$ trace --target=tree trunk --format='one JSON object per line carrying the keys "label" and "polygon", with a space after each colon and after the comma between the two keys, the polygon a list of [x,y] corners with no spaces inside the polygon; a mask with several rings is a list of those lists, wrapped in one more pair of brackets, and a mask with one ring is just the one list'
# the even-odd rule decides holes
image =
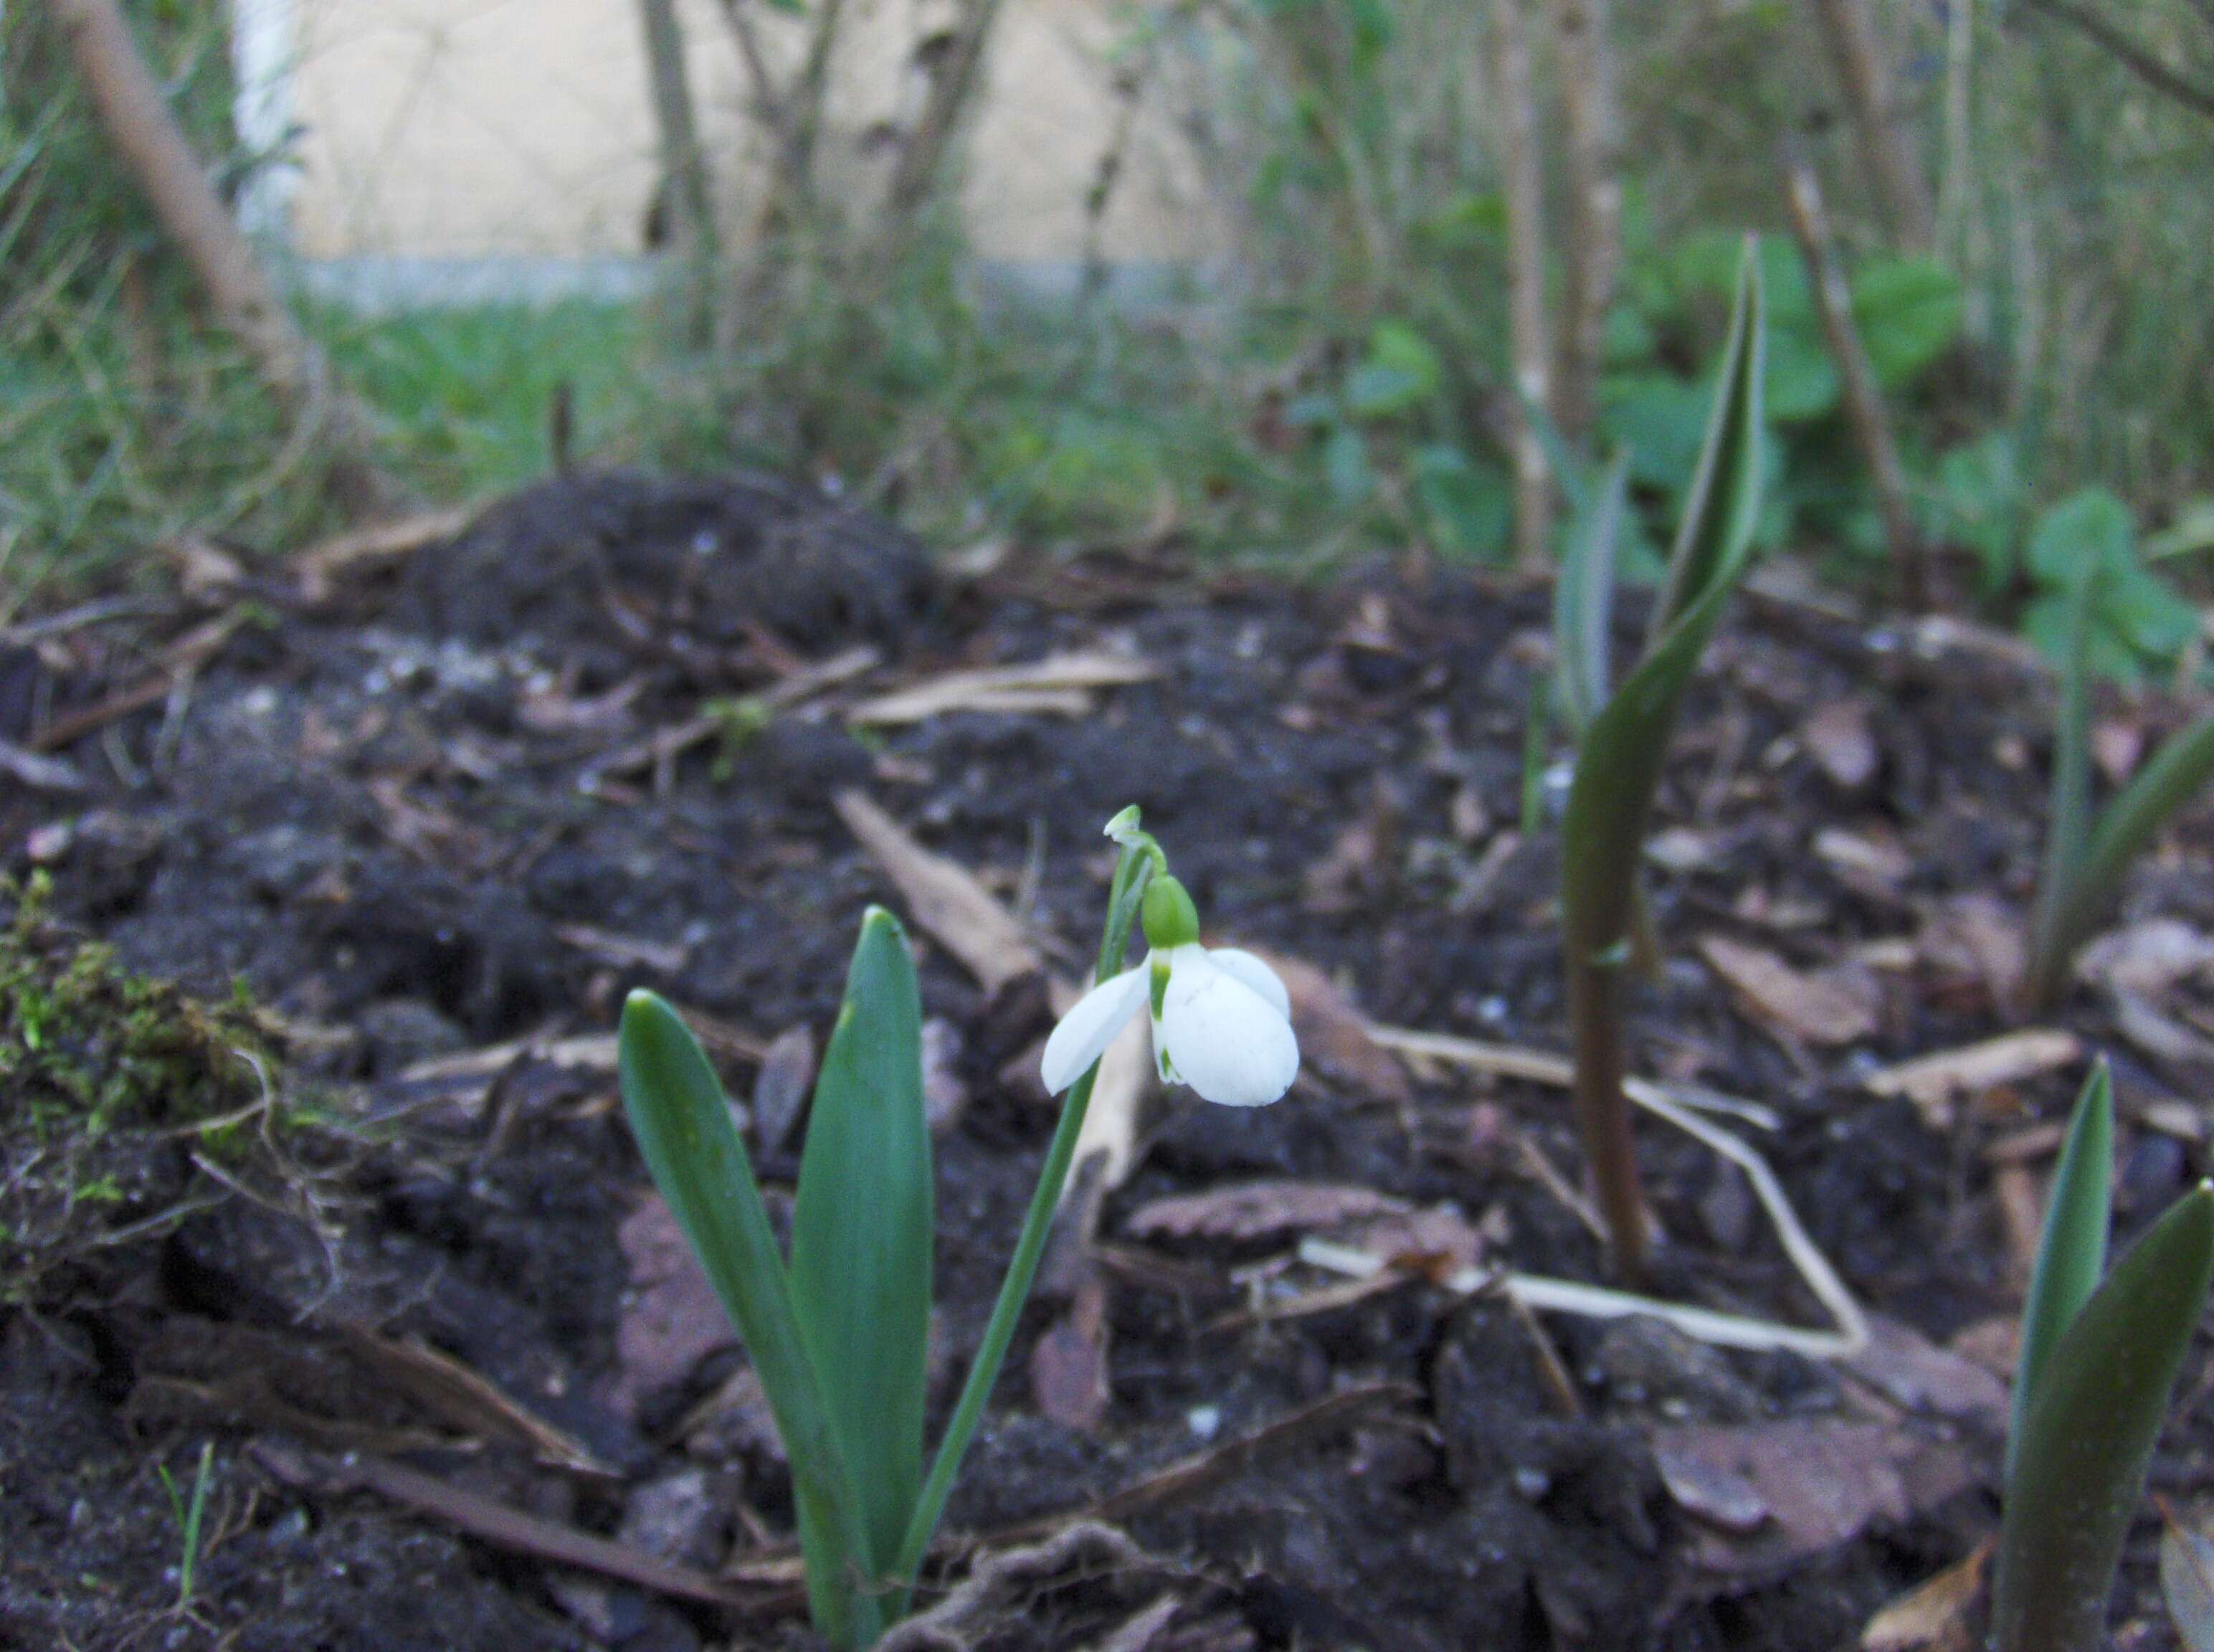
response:
{"label": "tree trunk", "polygon": [[1501,164],[1507,205],[1510,348],[1517,391],[1510,425],[1515,486],[1515,521],[1517,556],[1526,566],[1541,566],[1550,559],[1553,483],[1536,419],[1551,414],[1551,343],[1547,319],[1544,208],[1531,62],[1521,0],[1494,0],[1494,61]]}
{"label": "tree trunk", "polygon": [[1926,599],[1923,552],[1907,487],[1881,389],[1853,318],[1849,286],[1835,253],[1817,178],[1802,159],[1786,156],[1787,202],[1826,337],[1840,372],[1844,399],[1852,434],[1874,480],[1899,600],[1909,611],[1920,611]]}
{"label": "tree trunk", "polygon": [[1917,157],[1892,106],[1887,77],[1862,0],[1815,0],[1815,7],[1848,102],[1851,121],[1884,216],[1895,242],[1908,250],[1926,251],[1933,243],[1934,216],[1928,187]]}
{"label": "tree trunk", "polygon": [[105,133],[205,291],[219,322],[242,343],[266,385],[293,419],[315,421],[334,450],[332,485],[356,505],[388,503],[393,487],[369,458],[367,414],[335,386],[321,354],[299,328],[253,247],[227,211],[168,107],[116,0],[53,0],[54,12]]}
{"label": "tree trunk", "polygon": [[1594,419],[1606,316],[1612,303],[1620,253],[1619,117],[1608,0],[1553,0],[1550,8],[1563,95],[1570,202],[1569,232],[1565,254],[1557,405],[1562,431],[1573,442],[1587,442]]}
{"label": "tree trunk", "polygon": [[673,0],[639,0],[651,93],[661,150],[663,189],[673,246],[685,269],[687,330],[695,343],[704,341],[709,333],[710,300],[716,239],[709,186],[686,68],[683,39]]}
{"label": "tree trunk", "polygon": [[1000,9],[1001,0],[970,0],[932,82],[923,112],[900,150],[886,193],[879,268],[889,272],[939,180],[959,123],[976,93],[986,47]]}

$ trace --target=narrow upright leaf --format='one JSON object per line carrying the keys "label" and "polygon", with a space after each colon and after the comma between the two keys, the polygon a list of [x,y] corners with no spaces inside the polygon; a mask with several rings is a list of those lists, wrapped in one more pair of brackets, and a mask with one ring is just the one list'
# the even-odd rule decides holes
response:
{"label": "narrow upright leaf", "polygon": [[2214,1187],[2204,1184],[2170,1208],[2092,1295],[2053,1349],[2024,1419],[2004,1508],[1991,1621],[1991,1644],[1997,1652],[2090,1652],[2101,1644],[2113,1575],[2186,1354],[2214,1277]]}
{"label": "narrow upright leaf", "polygon": [[2052,1182],[2040,1247],[2023,1312],[2007,1447],[2009,1478],[2026,1414],[2051,1354],[2097,1287],[2104,1269],[2113,1165],[2113,1109],[2110,1071],[2103,1059],[2095,1066],[2079,1096]]}
{"label": "narrow upright leaf", "polygon": [[1751,553],[1763,473],[1762,388],[1765,335],[1760,275],[1750,245],[1741,266],[1732,326],[1708,428],[1645,656],[1582,730],[1563,830],[1563,929],[1575,1070],[1575,1105],[1620,1270],[1633,1279],[1642,1271],[1646,1235],[1622,1081],[1624,966],[1633,958],[1641,851],[1680,699]]}
{"label": "narrow upright leaf", "polygon": [[[869,1548],[853,1484],[814,1369],[808,1359],[777,1246],[751,1166],[718,1079],[696,1042],[670,1006],[651,992],[635,991],[625,1003],[619,1041],[619,1074],[630,1123],[648,1169],[747,1347],[790,1460],[796,1491],[814,1514],[807,1544],[810,1574],[840,1581],[865,1561]],[[878,1604],[840,1583],[828,1595],[810,1589],[818,1629],[838,1643],[867,1643],[882,1625]]]}
{"label": "narrow upright leaf", "polygon": [[2089,748],[2089,683],[2088,652],[2092,600],[2098,580],[2097,559],[2086,554],[2077,569],[2067,597],[2067,639],[2063,654],[2048,806],[2048,823],[2033,922],[2029,989],[2040,1002],[2055,994],[2066,964],[2061,937],[2089,833],[2091,789]]}
{"label": "narrow upright leaf", "polygon": [[1649,646],[1641,664],[1601,706],[1581,738],[1564,827],[1564,901],[1573,943],[1595,954],[1619,945],[1627,936],[1636,869],[1680,697],[1750,554],[1758,506],[1761,468],[1761,378],[1764,337],[1758,267],[1749,254],[1744,264],[1721,381]]}
{"label": "narrow upright leaf", "polygon": [[1607,698],[1609,660],[1608,646],[1629,471],[1627,456],[1619,456],[1609,466],[1599,491],[1572,523],[1556,588],[1554,621],[1557,678],[1565,718],[1572,733],[1580,737]]}
{"label": "narrow upright leaf", "polygon": [[920,1003],[905,933],[890,912],[869,909],[849,969],[846,994],[814,1093],[794,1210],[790,1278],[793,1307],[810,1362],[820,1376],[829,1418],[859,1495],[872,1574],[887,1574],[894,1563],[920,1488],[933,1239],[932,1149],[922,1092]]}

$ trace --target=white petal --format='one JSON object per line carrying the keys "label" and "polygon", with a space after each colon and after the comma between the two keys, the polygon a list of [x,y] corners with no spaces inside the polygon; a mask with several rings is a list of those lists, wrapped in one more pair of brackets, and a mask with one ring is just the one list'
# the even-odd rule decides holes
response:
{"label": "white petal", "polygon": [[1174,959],[1158,1034],[1178,1078],[1208,1101],[1234,1106],[1263,1105],[1281,1098],[1296,1077],[1299,1062],[1297,1042],[1288,1019],[1266,996],[1199,949],[1179,949]]}
{"label": "white petal", "polygon": [[1041,1076],[1049,1094],[1057,1095],[1072,1086],[1104,1053],[1122,1027],[1146,1005],[1147,995],[1147,966],[1142,963],[1093,988],[1070,1009],[1049,1037],[1041,1063]]}
{"label": "white petal", "polygon": [[1239,948],[1208,949],[1207,955],[1215,964],[1263,998],[1288,1020],[1291,1005],[1286,988],[1275,971],[1258,956]]}

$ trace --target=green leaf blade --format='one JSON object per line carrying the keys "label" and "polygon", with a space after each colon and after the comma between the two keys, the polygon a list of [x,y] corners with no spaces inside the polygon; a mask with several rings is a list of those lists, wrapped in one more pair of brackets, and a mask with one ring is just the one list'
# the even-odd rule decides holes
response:
{"label": "green leaf blade", "polygon": [[[619,1073],[627,1117],[649,1171],[748,1349],[790,1460],[797,1495],[814,1513],[802,1522],[816,1627],[836,1643],[866,1644],[882,1624],[877,1604],[844,1582],[865,1558],[868,1545],[849,1475],[802,1338],[776,1243],[754,1172],[719,1080],[701,1049],[671,1006],[655,994],[636,990],[625,1003],[618,1043]],[[817,1576],[831,1581],[819,1591],[812,1583]]]}
{"label": "green leaf blade", "polygon": [[2091,1073],[2078,1098],[2053,1179],[2049,1204],[2023,1314],[2008,1440],[2009,1478],[2027,1413],[2051,1355],[2097,1288],[2104,1266],[2110,1215],[2113,1130],[2111,1075],[2103,1060]]}
{"label": "green leaf blade", "polygon": [[1760,501],[1764,324],[1758,271],[1748,255],[1744,266],[1723,372],[1655,621],[1654,638],[1639,665],[1599,708],[1582,734],[1564,823],[1563,898],[1571,945],[1594,952],[1612,947],[1626,937],[1636,868],[1679,703],[1751,553]]}
{"label": "green leaf blade", "polygon": [[871,909],[852,958],[845,998],[816,1086],[794,1209],[789,1288],[799,1330],[859,1495],[872,1573],[885,1576],[893,1566],[920,1486],[934,1229],[932,1151],[922,1089],[920,995],[904,932],[889,912]]}
{"label": "green leaf blade", "polygon": [[2081,1652],[2101,1643],[2112,1578],[2184,1358],[2214,1279],[2214,1188],[2204,1184],[2170,1208],[2090,1297],[2052,1352],[2024,1420],[2002,1527],[1991,1631],[1996,1652]]}
{"label": "green leaf blade", "polygon": [[1628,456],[1619,456],[1611,463],[1595,497],[1571,525],[1556,587],[1554,621],[1556,664],[1562,702],[1570,731],[1581,736],[1607,698],[1612,615],[1629,479]]}

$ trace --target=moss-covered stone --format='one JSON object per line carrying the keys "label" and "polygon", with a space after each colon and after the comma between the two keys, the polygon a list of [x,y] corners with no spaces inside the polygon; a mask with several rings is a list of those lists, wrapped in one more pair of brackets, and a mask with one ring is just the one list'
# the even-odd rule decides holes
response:
{"label": "moss-covered stone", "polygon": [[0,881],[0,1300],[24,1298],[57,1266],[137,1238],[151,1236],[217,1196],[277,1123],[274,1056],[248,1003],[206,1004],[170,984],[122,969],[111,949],[74,934],[48,915],[42,883],[21,887]]}

